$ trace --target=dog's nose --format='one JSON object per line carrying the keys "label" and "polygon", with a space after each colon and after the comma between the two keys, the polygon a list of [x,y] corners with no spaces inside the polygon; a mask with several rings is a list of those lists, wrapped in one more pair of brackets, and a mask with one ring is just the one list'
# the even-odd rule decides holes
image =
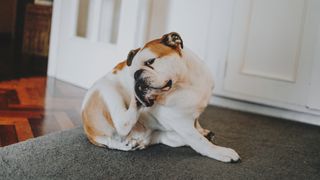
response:
{"label": "dog's nose", "polygon": [[134,78],[135,80],[139,79],[139,78],[141,75],[143,71],[142,69],[138,70],[134,73]]}

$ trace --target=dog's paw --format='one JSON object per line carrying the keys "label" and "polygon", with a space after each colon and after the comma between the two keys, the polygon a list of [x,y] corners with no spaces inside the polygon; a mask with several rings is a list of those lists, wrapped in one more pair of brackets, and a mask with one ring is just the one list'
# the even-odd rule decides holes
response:
{"label": "dog's paw", "polygon": [[230,148],[220,147],[216,147],[217,149],[217,154],[214,158],[220,161],[225,162],[233,163],[240,162],[240,157],[236,151]]}
{"label": "dog's paw", "polygon": [[129,140],[126,144],[127,148],[128,146],[129,151],[137,150],[141,150],[146,148],[146,144],[142,142],[135,139],[133,139]]}
{"label": "dog's paw", "polygon": [[215,135],[214,132],[207,130],[208,131],[204,134],[203,134],[205,138],[209,140],[210,142],[215,143],[214,138]]}

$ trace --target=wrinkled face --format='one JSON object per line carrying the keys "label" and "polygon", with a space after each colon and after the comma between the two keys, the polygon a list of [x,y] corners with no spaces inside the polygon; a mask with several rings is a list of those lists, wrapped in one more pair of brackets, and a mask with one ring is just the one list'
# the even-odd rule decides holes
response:
{"label": "wrinkled face", "polygon": [[[143,48],[135,50],[134,54],[130,63],[130,70],[135,80],[135,94],[138,101],[144,106],[148,107],[152,106],[159,96],[163,96],[163,95],[171,90],[180,79],[186,69],[183,61],[182,54],[182,49],[183,45],[180,36],[175,33],[171,33],[163,36],[162,38],[151,41],[144,46]],[[171,42],[165,42],[169,40]],[[130,57],[129,53],[128,60]]]}

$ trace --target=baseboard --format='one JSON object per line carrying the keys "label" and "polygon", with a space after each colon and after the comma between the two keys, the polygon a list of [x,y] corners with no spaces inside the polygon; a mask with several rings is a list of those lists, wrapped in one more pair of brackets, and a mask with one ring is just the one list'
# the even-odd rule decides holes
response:
{"label": "baseboard", "polygon": [[260,114],[284,119],[289,120],[306,123],[309,124],[320,126],[320,116],[306,113],[293,111],[269,106],[252,103],[226,98],[225,97],[213,96],[210,101],[210,104],[231,109]]}

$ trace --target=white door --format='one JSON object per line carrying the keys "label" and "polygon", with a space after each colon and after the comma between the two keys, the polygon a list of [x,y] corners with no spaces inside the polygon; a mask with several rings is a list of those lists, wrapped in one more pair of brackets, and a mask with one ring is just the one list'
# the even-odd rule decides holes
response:
{"label": "white door", "polygon": [[138,17],[141,15],[141,4],[145,1],[133,0],[55,0],[54,2],[52,30],[50,48],[48,74],[49,75],[85,88],[90,87],[94,81],[108,72],[121,60],[125,59],[129,51],[137,46],[139,40],[138,31],[141,24]]}
{"label": "white door", "polygon": [[316,48],[320,18],[320,1],[316,0],[243,0],[239,1],[235,1],[234,12],[232,24],[230,42],[224,82],[224,88],[226,96],[249,101],[259,102],[275,106],[290,108],[290,105],[307,106],[313,62],[319,49]]}

